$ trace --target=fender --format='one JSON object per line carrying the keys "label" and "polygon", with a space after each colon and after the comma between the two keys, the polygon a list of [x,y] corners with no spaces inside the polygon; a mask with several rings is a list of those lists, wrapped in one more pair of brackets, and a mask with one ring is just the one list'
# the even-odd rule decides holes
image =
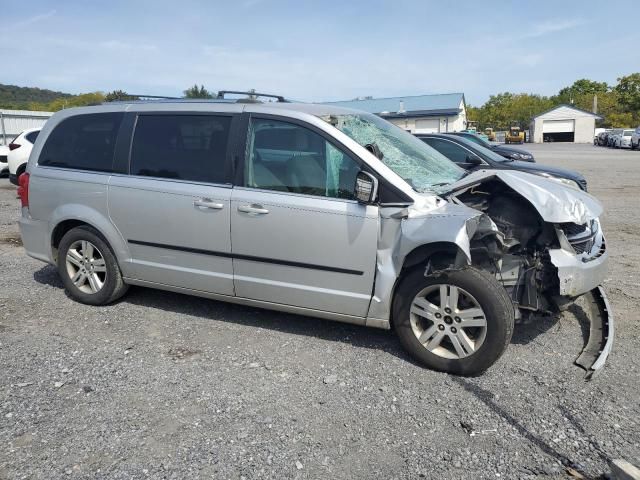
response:
{"label": "fender", "polygon": [[[123,275],[126,276],[125,270],[131,255],[127,244],[120,233],[102,212],[88,206],[80,204],[64,204],[53,211],[50,217],[49,224],[49,237],[51,240],[56,227],[61,223],[65,221],[72,220],[84,222],[99,231],[111,247],[122,270]],[[53,263],[53,249],[51,252],[51,260]]]}

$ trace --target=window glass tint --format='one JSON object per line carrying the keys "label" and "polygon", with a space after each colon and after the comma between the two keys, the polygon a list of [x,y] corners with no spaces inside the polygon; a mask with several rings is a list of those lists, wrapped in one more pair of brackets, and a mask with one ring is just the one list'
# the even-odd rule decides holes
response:
{"label": "window glass tint", "polygon": [[226,156],[231,116],[195,115],[142,115],[137,119],[131,154],[131,174],[212,183],[227,183],[230,175],[227,167]]}
{"label": "window glass tint", "polygon": [[446,157],[453,161],[457,163],[465,163],[467,155],[471,153],[467,151],[467,150],[452,142],[435,138],[428,138],[424,140],[431,146]]}
{"label": "window glass tint", "polygon": [[355,199],[354,194],[355,179],[360,168],[357,162],[327,141],[320,135],[306,128],[293,124],[274,120],[252,119],[247,147],[245,171],[245,186],[278,191],[298,193],[336,198]]}
{"label": "window glass tint", "polygon": [[25,135],[25,137],[29,142],[33,144],[35,141],[39,133],[39,131],[34,131]]}
{"label": "window glass tint", "polygon": [[48,137],[38,160],[39,165],[86,170],[108,172],[112,170],[115,143],[119,127],[124,113],[116,112],[112,113],[89,114],[75,116],[62,121]]}

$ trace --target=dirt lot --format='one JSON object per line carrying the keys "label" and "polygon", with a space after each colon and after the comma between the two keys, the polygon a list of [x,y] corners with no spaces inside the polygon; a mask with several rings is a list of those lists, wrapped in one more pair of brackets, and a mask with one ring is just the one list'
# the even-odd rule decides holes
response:
{"label": "dirt lot", "polygon": [[541,162],[577,169],[586,175],[592,192],[603,201],[612,269],[605,285],[616,316],[617,338],[613,353],[602,375],[589,383],[573,362],[584,342],[574,310],[556,321],[550,320],[518,328],[510,348],[498,364],[480,378],[464,379],[428,371],[410,362],[391,333],[134,287],[120,303],[99,309],[75,303],[66,297],[54,268],[27,257],[19,242],[15,189],[0,178],[0,479],[29,478],[235,478],[565,478],[568,465],[590,478],[598,478],[608,471],[607,459],[620,457],[640,464],[640,358],[638,354],[640,291],[638,272],[640,264],[640,152],[616,151],[596,147],[558,144],[527,146]]}

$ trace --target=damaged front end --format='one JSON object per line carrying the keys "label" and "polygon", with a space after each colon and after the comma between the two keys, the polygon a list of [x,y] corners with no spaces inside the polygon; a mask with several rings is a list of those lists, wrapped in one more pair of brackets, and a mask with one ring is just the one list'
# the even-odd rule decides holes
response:
{"label": "damaged front end", "polygon": [[491,273],[502,283],[516,306],[516,318],[522,321],[539,314],[555,314],[564,310],[580,296],[586,295],[592,324],[588,344],[575,362],[591,375],[601,369],[611,349],[613,340],[613,321],[608,303],[601,285],[606,274],[608,256],[599,218],[603,208],[594,198],[582,192],[572,190],[544,179],[518,172],[496,171],[482,171],[468,176],[456,184],[444,197],[454,204],[466,206],[483,213],[482,219],[474,221],[477,226],[469,241],[470,262],[475,266]]}

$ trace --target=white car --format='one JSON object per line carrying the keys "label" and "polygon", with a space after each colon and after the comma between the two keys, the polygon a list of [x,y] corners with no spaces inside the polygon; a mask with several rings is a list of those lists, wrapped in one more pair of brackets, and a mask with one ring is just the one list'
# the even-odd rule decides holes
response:
{"label": "white car", "polygon": [[630,146],[632,150],[635,149],[640,149],[640,126],[638,126],[631,137],[631,144]]}
{"label": "white car", "polygon": [[34,128],[32,129],[28,129],[19,134],[9,145],[8,161],[9,179],[13,184],[18,185],[18,177],[23,173],[26,168],[27,162],[35,141],[41,129],[39,128]]}
{"label": "white car", "polygon": [[631,143],[632,135],[634,134],[634,130],[630,129],[625,129],[615,137],[614,144],[614,148],[631,148]]}
{"label": "white car", "polygon": [[0,145],[0,176],[2,176],[6,175],[9,171],[7,160],[7,156],[9,152],[9,148],[8,147],[4,145]]}

